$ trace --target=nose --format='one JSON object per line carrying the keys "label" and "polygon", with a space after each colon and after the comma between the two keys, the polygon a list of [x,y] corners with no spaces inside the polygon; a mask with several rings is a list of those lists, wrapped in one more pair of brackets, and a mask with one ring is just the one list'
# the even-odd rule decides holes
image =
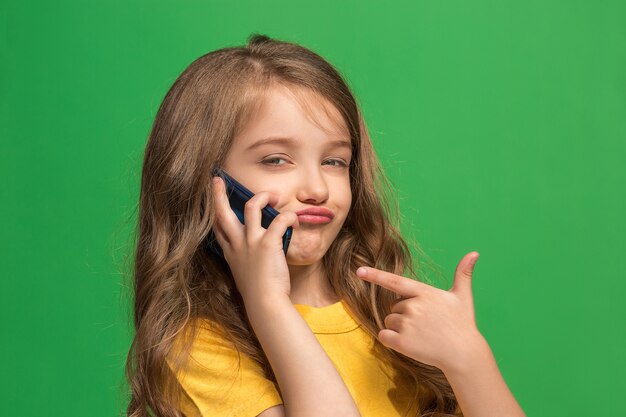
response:
{"label": "nose", "polygon": [[322,166],[317,166],[310,169],[303,169],[300,178],[301,176],[298,186],[297,197],[299,201],[305,202],[311,204],[318,204],[327,200],[329,192],[328,186],[322,170],[321,172]]}

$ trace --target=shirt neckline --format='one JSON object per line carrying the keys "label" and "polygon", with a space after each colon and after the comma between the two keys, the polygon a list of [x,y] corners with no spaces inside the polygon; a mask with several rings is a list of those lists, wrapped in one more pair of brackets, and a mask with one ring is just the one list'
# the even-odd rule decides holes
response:
{"label": "shirt neckline", "polygon": [[293,304],[315,334],[334,334],[352,331],[360,326],[356,320],[352,317],[347,308],[344,301],[341,300],[333,304],[322,307],[315,307],[303,304]]}

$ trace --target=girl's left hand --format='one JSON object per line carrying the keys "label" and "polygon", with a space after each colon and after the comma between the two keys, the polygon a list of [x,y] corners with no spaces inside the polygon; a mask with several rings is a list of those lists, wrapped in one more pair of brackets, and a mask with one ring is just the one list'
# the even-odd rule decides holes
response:
{"label": "girl's left hand", "polygon": [[[444,371],[467,359],[472,350],[487,344],[476,325],[472,289],[472,275],[475,263],[479,256],[478,252],[470,252],[461,260],[456,269],[452,288],[447,292],[421,282],[370,267],[362,267],[357,270],[358,277],[386,288],[401,295],[404,299],[392,302],[391,313],[384,320],[385,328],[379,332],[378,339],[384,345],[420,362],[434,366]],[[362,268],[368,273],[364,276],[358,275]]]}

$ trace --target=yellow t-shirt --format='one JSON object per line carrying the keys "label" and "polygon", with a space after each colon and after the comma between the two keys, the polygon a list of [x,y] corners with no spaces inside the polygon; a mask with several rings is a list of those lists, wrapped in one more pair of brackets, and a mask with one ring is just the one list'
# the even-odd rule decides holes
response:
{"label": "yellow t-shirt", "polygon": [[[241,353],[241,366],[237,371],[237,353],[228,342],[210,330],[210,326],[202,326],[194,342],[189,361],[178,380],[185,392],[180,408],[187,417],[232,417],[237,416],[252,417],[273,406],[283,403],[278,387],[264,377],[260,366],[245,355]],[[319,308],[298,304],[293,304],[311,329],[343,379],[363,417],[402,416],[414,392],[411,384],[396,377],[396,373],[373,356],[372,349],[374,341],[349,314],[341,300],[334,304]]]}

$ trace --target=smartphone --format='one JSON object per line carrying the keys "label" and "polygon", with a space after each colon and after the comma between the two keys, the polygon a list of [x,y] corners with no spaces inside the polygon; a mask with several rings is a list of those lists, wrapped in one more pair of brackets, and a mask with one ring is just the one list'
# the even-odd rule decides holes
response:
{"label": "smartphone", "polygon": [[[226,190],[230,205],[241,223],[245,225],[244,218],[244,207],[246,202],[255,195],[252,192],[219,167],[215,167],[212,171],[212,176],[218,176],[222,178],[226,186]],[[279,212],[269,205],[266,205],[262,210],[261,224],[263,228],[267,229]],[[219,245],[212,230],[207,238],[206,244],[209,249],[223,258],[223,250]],[[282,238],[283,250],[286,256],[292,234],[293,228],[289,226]]]}

